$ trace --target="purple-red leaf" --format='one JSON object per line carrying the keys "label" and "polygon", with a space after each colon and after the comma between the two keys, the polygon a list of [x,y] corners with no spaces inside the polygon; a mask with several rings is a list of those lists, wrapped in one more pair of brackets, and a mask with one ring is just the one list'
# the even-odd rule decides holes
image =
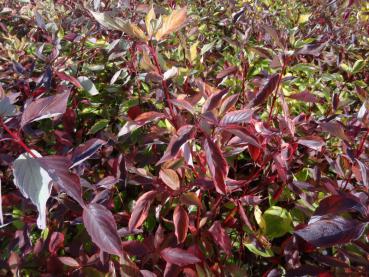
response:
{"label": "purple-red leaf", "polygon": [[221,102],[223,96],[227,94],[228,93],[228,89],[225,89],[218,92],[208,97],[204,104],[202,108],[202,113],[204,113],[213,109],[217,108]]}
{"label": "purple-red leaf", "polygon": [[77,175],[70,172],[69,168],[71,164],[67,158],[60,156],[45,156],[47,157],[38,158],[40,165],[46,170],[53,182],[57,183],[60,188],[76,201],[83,207],[84,203],[82,197],[82,193],[80,181],[79,177]]}
{"label": "purple-red leaf", "polygon": [[66,111],[67,103],[69,97],[70,91],[66,92],[47,97],[37,99],[26,106],[26,107],[22,115],[21,124],[22,129],[25,125],[34,121],[38,121],[42,119],[49,118],[62,115]]}
{"label": "purple-red leaf", "polygon": [[188,227],[189,223],[189,217],[186,210],[181,206],[177,206],[174,211],[173,216],[173,220],[175,228],[175,234],[177,238],[177,242],[182,244],[185,240],[187,236]]}
{"label": "purple-red leaf", "polygon": [[169,247],[164,249],[160,252],[161,257],[168,263],[177,265],[181,267],[201,262],[201,260],[196,256],[191,253],[190,252],[180,248],[173,248]]}
{"label": "purple-red leaf", "polygon": [[265,102],[269,95],[271,95],[276,88],[278,83],[279,78],[279,74],[275,74],[271,76],[266,84],[256,96],[252,99],[248,105],[249,108],[263,104]]}
{"label": "purple-red leaf", "polygon": [[196,133],[196,130],[193,125],[185,125],[178,129],[176,135],[172,137],[166,150],[163,156],[157,163],[157,165],[167,161],[175,157],[179,151],[183,144],[184,144],[189,140],[193,139]]}
{"label": "purple-red leaf", "polygon": [[342,217],[338,216],[333,216],[329,217],[324,217],[295,232],[295,234],[304,239],[304,240],[317,247],[329,247],[340,244],[345,244],[358,239],[363,233],[367,224],[356,220],[350,219],[346,219]]}
{"label": "purple-red leaf", "polygon": [[211,139],[207,138],[204,143],[204,147],[206,158],[207,164],[212,175],[217,192],[221,194],[226,194],[226,189],[225,180],[228,174],[228,170],[229,168],[227,162],[224,157],[220,149]]}
{"label": "purple-red leaf", "polygon": [[103,251],[112,254],[122,256],[123,252],[120,238],[117,231],[117,226],[113,214],[105,207],[97,203],[93,203],[86,206],[83,211],[83,219],[86,229],[88,233],[91,237],[93,242]]}
{"label": "purple-red leaf", "polygon": [[85,143],[79,146],[73,151],[72,158],[72,163],[71,168],[76,166],[80,164],[84,161],[86,160],[96,153],[101,147],[107,143],[106,141],[99,139],[95,139],[95,138],[89,140]]}
{"label": "purple-red leaf", "polygon": [[156,191],[148,191],[139,197],[133,209],[128,225],[129,230],[131,231],[140,227],[146,219],[148,215],[151,204],[155,198],[155,197],[157,193]]}
{"label": "purple-red leaf", "polygon": [[216,243],[224,250],[227,255],[231,255],[231,250],[232,246],[231,245],[231,241],[228,235],[221,225],[220,221],[215,221],[208,231],[209,231],[213,238]]}
{"label": "purple-red leaf", "polygon": [[160,170],[159,175],[160,179],[170,188],[173,190],[178,190],[180,187],[180,181],[177,173],[172,169],[171,169],[164,168]]}
{"label": "purple-red leaf", "polygon": [[323,146],[325,145],[325,144],[324,140],[320,137],[316,136],[306,136],[308,137],[299,138],[297,142],[300,144],[317,151],[321,151]]}
{"label": "purple-red leaf", "polygon": [[300,93],[297,93],[289,96],[289,98],[305,102],[312,103],[319,103],[321,102],[321,98],[320,98],[306,90]]}
{"label": "purple-red leaf", "polygon": [[64,234],[59,232],[53,232],[50,238],[49,244],[48,249],[49,247],[49,253],[50,251],[51,255],[55,255],[58,250],[63,246],[64,240]]}
{"label": "purple-red leaf", "polygon": [[315,210],[314,216],[321,216],[329,214],[333,214],[337,215],[340,213],[349,211],[353,212],[354,211],[358,212],[364,217],[367,215],[368,211],[365,205],[362,204],[359,198],[353,195],[348,193],[343,193],[345,194],[333,195],[328,197],[324,199],[319,203],[319,207]]}
{"label": "purple-red leaf", "polygon": [[220,122],[220,125],[224,126],[225,125],[234,124],[249,123],[252,118],[253,112],[252,110],[248,109],[242,109],[244,110],[239,110],[230,112],[224,115],[224,116]]}

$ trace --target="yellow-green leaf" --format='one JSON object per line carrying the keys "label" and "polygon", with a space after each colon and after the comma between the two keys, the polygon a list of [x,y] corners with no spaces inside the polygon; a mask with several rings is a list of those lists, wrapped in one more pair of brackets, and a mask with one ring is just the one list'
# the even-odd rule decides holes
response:
{"label": "yellow-green leaf", "polygon": [[148,35],[151,37],[153,33],[153,27],[151,21],[155,19],[156,17],[156,16],[153,5],[152,4],[151,8],[145,18],[145,23]]}
{"label": "yellow-green leaf", "polygon": [[167,35],[168,35],[179,30],[181,28],[182,28],[186,20],[187,16],[187,7],[182,7],[184,8],[179,8],[173,11],[172,12],[169,16],[164,16],[162,20],[162,24],[160,28],[157,32],[155,36],[158,41]]}

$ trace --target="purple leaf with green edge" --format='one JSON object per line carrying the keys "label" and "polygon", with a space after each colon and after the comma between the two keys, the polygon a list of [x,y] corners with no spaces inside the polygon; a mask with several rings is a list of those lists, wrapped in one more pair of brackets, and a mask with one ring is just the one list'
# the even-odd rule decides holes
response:
{"label": "purple leaf with green edge", "polygon": [[244,110],[239,110],[230,112],[224,115],[219,124],[222,126],[233,124],[249,123],[252,118],[253,114],[253,111],[249,109],[242,109]]}
{"label": "purple leaf with green edge", "polygon": [[83,144],[74,149],[71,160],[72,160],[72,165],[69,167],[72,168],[80,164],[95,154],[101,147],[107,143],[107,142],[101,139],[97,139],[95,138],[89,140]]}
{"label": "purple leaf with green edge", "polygon": [[222,226],[220,221],[215,221],[208,231],[212,236],[215,242],[224,250],[226,254],[230,256],[232,247],[231,241],[228,235],[225,230]]}
{"label": "purple leaf with green edge", "polygon": [[350,242],[359,239],[363,233],[367,224],[366,222],[361,222],[357,220],[351,219],[346,219],[340,216],[325,216],[320,218],[314,222],[309,224],[302,229],[295,231],[295,234],[316,247],[322,247],[322,248],[349,243]]}
{"label": "purple leaf with green edge", "polygon": [[26,106],[21,119],[21,124],[20,122],[22,128],[27,124],[32,122],[41,120],[46,118],[50,118],[64,114],[66,110],[68,98],[69,98],[70,92],[66,92],[47,97],[37,99],[33,101]]}
{"label": "purple leaf with green edge", "polygon": [[93,203],[85,206],[83,210],[83,221],[85,225],[87,232],[91,236],[92,240],[101,250],[110,254],[121,256],[123,255],[123,252],[120,238],[117,231],[117,226],[113,214],[105,207],[99,204]]}
{"label": "purple leaf with green edge", "polygon": [[160,252],[161,257],[168,263],[174,264],[179,266],[182,267],[189,265],[195,264],[201,262],[201,260],[196,256],[188,251],[185,250],[180,248],[173,248],[169,247],[164,249]]}
{"label": "purple leaf with green edge", "polygon": [[273,92],[277,87],[278,82],[279,78],[279,74],[275,74],[271,76],[270,77],[266,84],[249,103],[247,106],[249,108],[257,106],[263,104],[267,99]]}
{"label": "purple leaf with green edge", "polygon": [[154,200],[156,196],[159,193],[156,191],[148,191],[139,197],[133,209],[128,225],[129,230],[131,231],[140,227],[146,219],[148,215],[151,204]]}
{"label": "purple leaf with green edge", "polygon": [[210,138],[206,138],[203,145],[206,157],[207,164],[211,173],[213,177],[215,187],[217,192],[221,194],[226,194],[226,189],[225,180],[228,174],[229,167],[220,149]]}

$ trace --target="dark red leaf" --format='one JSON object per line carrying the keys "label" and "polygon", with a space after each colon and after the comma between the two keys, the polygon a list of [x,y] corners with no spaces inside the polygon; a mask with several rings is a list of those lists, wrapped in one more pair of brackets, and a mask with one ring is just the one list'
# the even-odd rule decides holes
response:
{"label": "dark red leaf", "polygon": [[220,149],[211,139],[207,138],[204,142],[204,147],[206,158],[207,164],[212,175],[217,192],[221,194],[226,194],[226,190],[225,179],[227,177],[229,168],[227,162],[224,157]]}
{"label": "dark red leaf", "polygon": [[271,95],[276,88],[278,83],[279,78],[279,74],[273,74],[269,79],[267,83],[260,91],[250,102],[248,105],[248,109],[249,108],[263,104],[265,102],[269,95]]}
{"label": "dark red leaf", "polygon": [[75,77],[68,75],[63,72],[60,72],[56,71],[55,73],[61,80],[70,82],[71,83],[78,88],[82,88],[81,84],[80,83]]}
{"label": "dark red leaf", "polygon": [[235,94],[228,97],[226,97],[222,103],[221,108],[220,106],[219,114],[223,114],[227,112],[229,110],[234,107],[238,100],[239,96],[239,94]]}
{"label": "dark red leaf", "polygon": [[49,253],[50,251],[51,255],[55,255],[58,250],[63,246],[64,240],[64,234],[59,232],[53,232],[50,238],[49,243]]}
{"label": "dark red leaf", "polygon": [[231,255],[231,250],[232,248],[231,241],[228,235],[221,225],[220,221],[215,221],[208,231],[209,231],[213,238],[216,243],[224,250],[227,255]]}
{"label": "dark red leaf", "polygon": [[323,217],[307,226],[306,227],[295,232],[298,236],[304,239],[304,240],[317,247],[328,247],[340,244],[345,244],[358,239],[363,233],[367,224],[356,220],[350,219],[346,219],[342,217],[338,216],[333,216],[329,217]]}
{"label": "dark red leaf", "polygon": [[160,252],[161,257],[168,263],[174,264],[179,266],[182,267],[189,265],[194,264],[201,262],[201,261],[198,257],[187,251],[183,249],[179,248],[173,248],[169,247],[164,249]]}
{"label": "dark red leaf", "polygon": [[360,213],[363,217],[367,216],[368,211],[365,205],[361,203],[360,199],[353,195],[348,193],[343,193],[338,195],[333,195],[323,199],[319,204],[319,206],[316,210],[314,214],[316,216],[321,216],[329,214],[333,214],[337,215],[341,213],[351,211],[351,212],[355,211]]}
{"label": "dark red leaf", "polygon": [[163,156],[157,163],[157,165],[167,161],[175,157],[178,153],[183,144],[184,144],[189,140],[193,139],[196,133],[196,129],[191,125],[185,125],[178,129],[176,135],[172,137],[166,150]]}
{"label": "dark red leaf", "polygon": [[123,255],[123,252],[120,238],[117,231],[117,226],[113,214],[105,207],[97,203],[93,203],[86,206],[83,211],[83,219],[87,232],[91,236],[92,240],[101,250],[110,254],[119,255],[119,256]]}
{"label": "dark red leaf", "polygon": [[143,223],[147,217],[148,215],[151,204],[155,198],[155,197],[157,193],[156,191],[148,191],[139,197],[133,209],[128,225],[130,231],[140,227]]}
{"label": "dark red leaf", "polygon": [[26,124],[46,118],[50,118],[52,117],[59,116],[65,113],[69,96],[69,92],[62,93],[47,97],[37,99],[27,105],[22,115],[21,124],[22,129]]}
{"label": "dark red leaf", "polygon": [[183,243],[187,237],[187,233],[189,224],[189,217],[186,210],[181,206],[177,206],[174,211],[173,215],[173,219],[175,230],[175,234],[177,238],[178,243]]}

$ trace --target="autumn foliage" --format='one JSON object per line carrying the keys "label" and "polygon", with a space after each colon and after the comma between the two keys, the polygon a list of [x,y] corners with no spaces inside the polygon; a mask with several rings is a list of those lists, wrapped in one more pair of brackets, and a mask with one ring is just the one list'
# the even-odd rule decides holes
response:
{"label": "autumn foliage", "polygon": [[369,220],[369,99],[368,94],[369,6],[366,1],[221,1],[75,1],[6,1],[0,5],[0,182],[1,186],[0,217],[0,275],[9,276],[207,276],[365,276],[369,263],[369,245],[367,227]]}

